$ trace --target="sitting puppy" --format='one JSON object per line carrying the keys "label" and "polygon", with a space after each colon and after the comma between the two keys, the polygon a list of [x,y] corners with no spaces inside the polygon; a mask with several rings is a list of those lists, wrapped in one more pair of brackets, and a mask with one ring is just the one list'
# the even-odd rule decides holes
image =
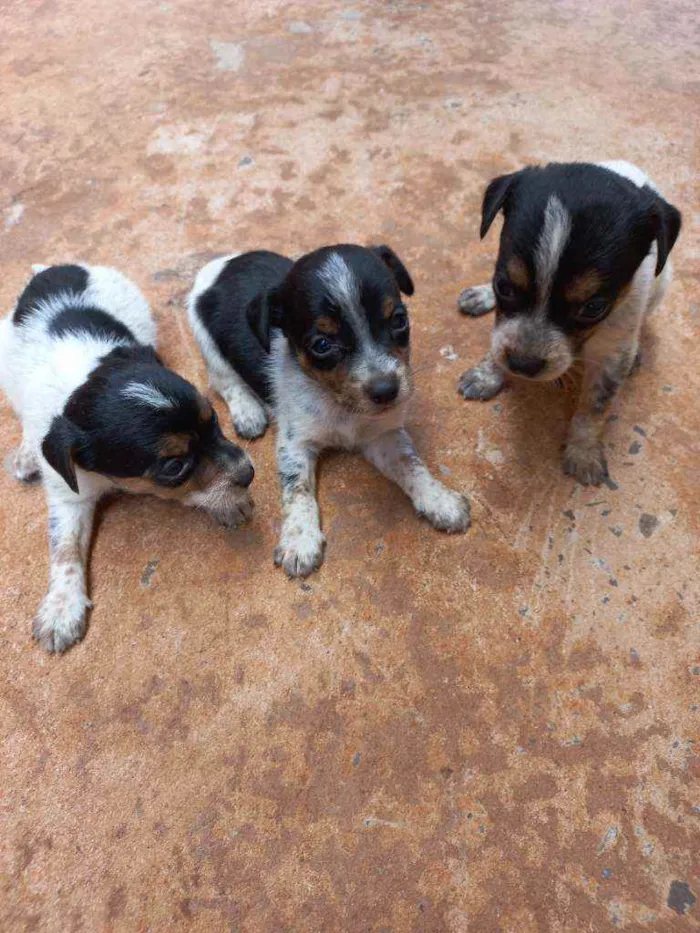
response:
{"label": "sitting puppy", "polygon": [[353,244],[318,249],[295,262],[271,252],[257,251],[215,260],[200,271],[189,299],[189,320],[209,368],[211,386],[227,400],[237,432],[248,439],[264,433],[268,422],[267,403],[278,421],[277,458],[283,497],[283,527],[274,560],[291,576],[306,576],[321,565],[325,540],[320,528],[315,476],[317,456],[325,448],[360,449],[366,458],[407,493],[418,513],[440,530],[459,533],[469,527],[469,502],[434,479],[417,453],[404,426],[412,385],[409,363],[409,318],[400,293],[413,294],[413,284],[401,261],[388,247],[364,248]]}
{"label": "sitting puppy", "polygon": [[533,380],[554,380],[563,375],[577,360],[585,364],[581,399],[571,424],[564,457],[564,470],[582,483],[597,485],[608,477],[601,436],[609,404],[638,360],[639,335],[643,319],[661,300],[673,274],[668,257],[679,233],[681,220],[678,210],[664,200],[640,170],[623,161],[598,164],[574,163],[532,167],[492,180],[483,200],[481,238],[485,236],[499,210],[503,210],[504,220],[493,284],[463,290],[457,305],[464,314],[476,317],[496,308],[496,320],[489,353],[482,363],[463,375],[458,390],[465,399],[489,400],[503,388],[506,373]]}
{"label": "sitting puppy", "polygon": [[46,268],[31,279],[11,316],[0,322],[0,375],[5,393],[22,420],[22,442],[14,457],[14,474],[21,481],[43,478],[49,508],[50,584],[35,621],[34,634],[48,651],[62,652],[83,636],[88,599],[86,591],[86,564],[95,507],[102,494],[115,489],[151,494],[204,509],[222,523],[233,526],[250,515],[252,505],[247,488],[253,477],[253,468],[245,452],[224,438],[210,403],[189,383],[165,367],[153,349],[156,331],[146,300],[134,284],[111,268],[68,265]]}

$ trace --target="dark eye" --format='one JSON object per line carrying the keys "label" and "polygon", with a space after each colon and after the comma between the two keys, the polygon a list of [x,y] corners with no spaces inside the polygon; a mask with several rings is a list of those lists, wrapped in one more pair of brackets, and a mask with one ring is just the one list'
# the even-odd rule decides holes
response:
{"label": "dark eye", "polygon": [[515,286],[506,278],[502,276],[498,276],[494,281],[494,290],[497,297],[504,302],[510,302],[514,300],[517,294]]}
{"label": "dark eye", "polygon": [[394,333],[399,333],[405,331],[409,325],[408,315],[405,308],[401,307],[397,307],[391,318],[391,328]]}
{"label": "dark eye", "polygon": [[327,338],[322,336],[316,336],[311,341],[309,345],[309,349],[314,356],[321,358],[327,357],[333,353],[335,349],[335,345]]}
{"label": "dark eye", "polygon": [[173,457],[161,461],[158,470],[159,477],[165,480],[170,481],[178,480],[187,470],[189,466],[189,460]]}
{"label": "dark eye", "polygon": [[583,323],[593,323],[602,317],[608,309],[608,305],[607,300],[601,297],[597,297],[590,300],[583,305],[578,311],[576,315],[577,319]]}

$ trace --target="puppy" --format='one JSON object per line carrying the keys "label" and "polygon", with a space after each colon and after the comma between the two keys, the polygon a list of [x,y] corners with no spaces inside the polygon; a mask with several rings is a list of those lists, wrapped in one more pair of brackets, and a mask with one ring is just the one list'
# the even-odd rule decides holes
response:
{"label": "puppy", "polygon": [[227,401],[238,434],[249,439],[265,432],[269,409],[278,420],[277,455],[283,502],[283,527],[274,560],[292,577],[306,576],[321,565],[325,540],[320,527],[315,475],[318,453],[329,447],[361,451],[368,460],[406,492],[418,512],[440,531],[462,532],[470,525],[468,500],[451,491],[431,475],[415,449],[404,424],[413,387],[409,362],[409,315],[400,294],[413,295],[413,282],[400,260],[389,247],[364,248],[353,244],[318,249],[294,262],[271,252],[257,251],[215,260],[200,271],[189,299],[189,321],[208,365],[212,387]]}
{"label": "puppy", "polygon": [[86,565],[95,506],[102,494],[115,489],[154,495],[204,509],[224,525],[235,525],[250,516],[252,504],[247,489],[255,472],[245,452],[224,438],[210,403],[189,383],[164,366],[154,349],[156,330],[147,302],[136,286],[112,268],[65,265],[46,268],[30,280],[10,317],[0,322],[0,377],[4,391],[22,421],[22,443],[14,456],[13,471],[19,481],[43,480],[49,507],[50,586],[36,617],[33,634],[48,651],[62,652],[83,636],[89,602],[86,590]]}
{"label": "puppy", "polygon": [[648,178],[636,167],[623,161],[597,164],[576,163],[532,167],[494,179],[485,192],[480,233],[483,239],[500,209],[505,215],[493,283],[463,291],[457,304],[464,314],[475,317],[497,309],[490,350],[483,362],[463,375],[457,389],[465,399],[490,400],[504,387],[506,373],[530,380],[556,380],[578,361],[585,363],[582,392],[565,447],[564,470],[583,484],[599,485],[608,476],[601,435],[610,403],[638,361],[639,334],[644,318],[661,300],[673,274],[668,258],[681,228],[681,213],[662,198]]}

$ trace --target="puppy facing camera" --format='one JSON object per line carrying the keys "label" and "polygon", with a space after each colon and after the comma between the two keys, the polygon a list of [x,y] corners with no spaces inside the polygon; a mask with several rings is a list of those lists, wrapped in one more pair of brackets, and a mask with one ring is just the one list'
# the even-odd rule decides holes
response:
{"label": "puppy facing camera", "polygon": [[643,172],[625,161],[596,164],[576,163],[531,167],[492,180],[484,195],[480,235],[484,238],[499,211],[504,217],[493,283],[463,290],[457,305],[466,316],[477,317],[494,310],[496,315],[489,352],[483,361],[463,375],[457,388],[464,399],[489,400],[502,390],[508,377],[533,381],[554,381],[580,362],[584,366],[581,397],[570,427],[564,457],[564,470],[583,484],[599,485],[609,476],[601,436],[611,402],[638,361],[640,332],[645,316],[660,303],[673,275],[669,257],[681,228],[681,213],[663,198]]}
{"label": "puppy facing camera", "polygon": [[155,351],[156,327],[145,298],[134,284],[114,269],[65,264],[42,269],[30,280],[11,315],[0,323],[0,375],[4,391],[22,422],[22,441],[13,458],[13,472],[20,482],[42,478],[49,509],[50,587],[35,619],[34,634],[48,651],[62,652],[83,636],[89,602],[86,587],[86,564],[96,502],[113,489],[154,495],[204,510],[225,526],[234,527],[250,517],[253,505],[248,489],[255,473],[246,452],[224,437],[211,404],[191,384],[166,367]]}
{"label": "puppy facing camera", "polygon": [[283,502],[283,527],[274,560],[292,577],[305,576],[321,566],[325,544],[316,496],[316,465],[319,454],[326,448],[358,450],[409,496],[416,510],[437,529],[461,533],[469,526],[469,505],[464,497],[450,490],[429,473],[404,426],[413,385],[410,363],[410,321],[405,299],[415,291],[411,277],[399,257],[387,246],[340,245],[318,249],[294,261],[273,252],[257,251],[217,259],[200,270],[188,303],[190,324],[207,363],[211,387],[227,401],[237,433],[246,439],[262,435],[272,414],[278,422],[277,457]]}

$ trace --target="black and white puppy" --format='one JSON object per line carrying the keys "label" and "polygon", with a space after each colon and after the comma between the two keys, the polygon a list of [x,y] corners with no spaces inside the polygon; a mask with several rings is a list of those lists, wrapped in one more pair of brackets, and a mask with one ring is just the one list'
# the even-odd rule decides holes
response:
{"label": "black and white puppy", "polygon": [[318,455],[325,448],[356,449],[408,494],[417,512],[442,531],[463,532],[469,525],[469,502],[433,477],[416,451],[404,424],[413,387],[409,359],[409,317],[400,293],[411,295],[415,288],[403,264],[389,247],[365,248],[354,244],[321,248],[294,261],[271,252],[259,251],[216,259],[200,271],[189,299],[190,323],[208,366],[211,385],[227,402],[238,434],[248,438],[262,435],[268,423],[268,405],[278,422],[277,454],[283,501],[283,527],[274,560],[291,576],[306,576],[321,565],[325,540],[320,527],[315,474]]}
{"label": "black and white puppy", "polygon": [[250,516],[252,505],[247,488],[255,473],[246,453],[224,438],[211,405],[192,385],[164,366],[154,349],[156,327],[145,298],[134,284],[112,268],[67,265],[45,268],[30,280],[11,315],[0,322],[0,382],[22,422],[22,442],[13,459],[13,472],[20,481],[43,478],[49,509],[50,584],[35,620],[34,634],[47,650],[61,652],[83,636],[88,599],[86,588],[86,564],[96,503],[102,495],[115,489],[154,495],[204,509],[222,523],[233,526]]}
{"label": "black and white puppy", "polygon": [[553,380],[562,376],[576,361],[584,364],[582,395],[569,429],[563,468],[581,483],[599,485],[608,475],[601,439],[607,408],[638,360],[639,336],[644,317],[660,302],[673,275],[668,257],[680,231],[680,211],[664,200],[643,172],[626,161],[598,164],[576,163],[531,167],[492,180],[484,195],[480,236],[484,237],[498,212],[503,210],[504,220],[493,283],[463,291],[457,304],[463,313],[475,317],[497,309],[489,354],[480,364],[463,375],[458,390],[465,399],[491,399],[504,387],[506,373],[532,380]]}

